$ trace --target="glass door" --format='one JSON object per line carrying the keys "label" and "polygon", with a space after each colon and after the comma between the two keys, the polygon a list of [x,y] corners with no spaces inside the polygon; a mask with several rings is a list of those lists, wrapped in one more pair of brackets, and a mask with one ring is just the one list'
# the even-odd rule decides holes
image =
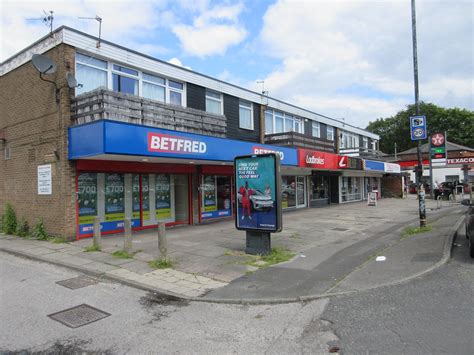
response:
{"label": "glass door", "polygon": [[296,193],[297,197],[296,206],[299,207],[304,207],[305,205],[306,200],[305,191],[305,177],[303,176],[297,176],[296,179]]}

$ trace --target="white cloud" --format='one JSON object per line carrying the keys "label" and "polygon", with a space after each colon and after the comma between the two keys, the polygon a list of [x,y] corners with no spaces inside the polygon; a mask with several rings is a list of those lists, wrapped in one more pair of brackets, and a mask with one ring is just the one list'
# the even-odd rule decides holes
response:
{"label": "white cloud", "polygon": [[[271,95],[330,116],[346,118],[346,122],[363,127],[377,118],[391,116],[414,101],[411,20],[410,2],[403,1],[324,1],[298,2],[281,0],[267,9],[259,39],[261,51],[281,61],[281,65],[266,76],[265,85]],[[420,93],[420,99],[448,107],[456,106],[474,109],[473,88],[474,67],[473,62],[473,44],[472,2],[460,1],[450,3],[419,1],[417,5],[418,54]]]}
{"label": "white cloud", "polygon": [[238,17],[243,9],[242,3],[230,6],[223,6],[219,5],[205,11],[195,18],[192,25],[178,24],[171,29],[179,39],[185,52],[202,58],[211,55],[221,55],[225,54],[228,48],[238,44],[244,40],[247,35],[247,31],[238,22]]}
{"label": "white cloud", "polygon": [[177,66],[179,66],[187,69],[192,70],[191,67],[183,65],[183,63],[178,58],[174,57],[170,59],[169,58],[168,62]]}

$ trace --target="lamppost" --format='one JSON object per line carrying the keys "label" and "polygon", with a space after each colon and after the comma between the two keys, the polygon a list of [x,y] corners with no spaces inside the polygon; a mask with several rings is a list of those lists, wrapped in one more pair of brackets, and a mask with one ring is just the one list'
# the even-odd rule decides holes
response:
{"label": "lamppost", "polygon": [[[425,192],[422,185],[422,174],[423,176],[422,166],[421,143],[418,139],[417,151],[418,165],[416,170],[417,177],[418,195],[419,209],[420,227],[426,226],[426,217],[425,196]],[[418,78],[417,46],[416,31],[416,19],[415,4],[415,0],[411,0],[412,24],[413,52],[414,76],[415,101],[416,109],[416,116],[420,116],[419,107],[419,101]]]}

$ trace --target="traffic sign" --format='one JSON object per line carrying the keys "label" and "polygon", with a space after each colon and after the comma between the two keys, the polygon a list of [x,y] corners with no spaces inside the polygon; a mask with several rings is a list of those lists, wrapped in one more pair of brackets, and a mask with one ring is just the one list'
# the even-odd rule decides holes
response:
{"label": "traffic sign", "polygon": [[410,122],[411,140],[422,140],[427,138],[426,116],[413,116],[411,117],[410,118]]}

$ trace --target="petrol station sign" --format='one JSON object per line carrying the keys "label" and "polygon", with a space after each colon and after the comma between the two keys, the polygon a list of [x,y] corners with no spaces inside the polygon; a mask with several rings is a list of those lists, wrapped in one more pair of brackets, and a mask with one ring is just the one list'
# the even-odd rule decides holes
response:
{"label": "petrol station sign", "polygon": [[432,166],[445,166],[447,162],[446,145],[445,135],[442,133],[436,133],[431,136],[430,143],[430,157]]}

